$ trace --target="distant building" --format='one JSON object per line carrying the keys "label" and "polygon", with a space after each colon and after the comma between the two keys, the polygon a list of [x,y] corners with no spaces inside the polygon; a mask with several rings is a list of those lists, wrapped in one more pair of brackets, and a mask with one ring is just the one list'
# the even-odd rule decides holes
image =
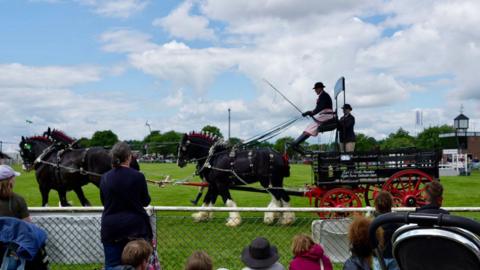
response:
{"label": "distant building", "polygon": [[459,153],[463,154],[467,154],[470,158],[474,159],[480,157],[480,132],[468,132],[469,122],[469,118],[462,113],[454,119],[454,124],[455,132],[445,133],[439,135],[442,143],[443,149],[457,149]]}

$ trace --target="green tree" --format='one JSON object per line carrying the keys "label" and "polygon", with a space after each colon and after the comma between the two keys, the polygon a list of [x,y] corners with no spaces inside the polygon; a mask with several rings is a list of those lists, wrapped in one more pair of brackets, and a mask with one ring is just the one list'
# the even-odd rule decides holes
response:
{"label": "green tree", "polygon": [[420,149],[438,149],[442,147],[442,144],[439,135],[443,133],[453,132],[454,128],[450,126],[446,125],[441,125],[443,126],[437,126],[426,128],[421,132],[418,134],[416,142],[416,147]]}
{"label": "green tree", "polygon": [[159,130],[153,130],[155,131],[151,131],[151,133],[144,138],[143,142],[146,153],[150,154],[154,153],[158,153],[160,148],[159,145],[162,139],[162,136]]}
{"label": "green tree", "polygon": [[355,152],[356,151],[371,151],[375,150],[378,146],[378,144],[375,138],[367,136],[367,135],[361,133],[357,133],[356,136]]}
{"label": "green tree", "polygon": [[232,137],[228,140],[229,145],[233,145],[231,146],[242,143],[242,140],[240,138]]}
{"label": "green tree", "polygon": [[203,132],[207,132],[211,134],[213,134],[219,137],[223,138],[223,136],[218,127],[210,125],[207,125],[203,127],[201,131]]}
{"label": "green tree", "polygon": [[148,153],[158,153],[162,155],[171,155],[169,154],[177,155],[177,143],[180,141],[182,134],[172,130],[162,134],[160,131],[152,131],[143,141],[144,145],[147,145]]}
{"label": "green tree", "polygon": [[264,142],[260,142],[255,144],[254,143],[255,147],[262,148],[274,148],[274,144],[271,143],[267,141],[262,141]]}
{"label": "green tree", "polygon": [[83,137],[79,139],[78,140],[77,144],[80,148],[81,147],[85,148],[90,147],[90,140],[88,138],[84,137]]}
{"label": "green tree", "polygon": [[174,131],[173,130],[165,133],[161,135],[161,139],[160,142],[162,146],[159,152],[163,155],[177,155],[177,143],[179,143],[182,137],[182,134]]}
{"label": "green tree", "polygon": [[292,149],[288,148],[288,144],[293,142],[294,140],[292,137],[288,136],[287,137],[283,137],[278,139],[274,144],[274,149],[281,153],[283,153],[287,147],[287,152],[289,156],[291,156],[295,153],[294,152]]}
{"label": "green tree", "polygon": [[118,143],[118,139],[117,135],[110,130],[105,130],[103,131],[96,131],[93,135],[90,141],[90,146],[104,146],[109,147],[113,146],[117,141]]}
{"label": "green tree", "polygon": [[139,151],[143,152],[144,151],[143,142],[139,140],[127,140],[126,143],[129,144],[131,149],[135,151]]}
{"label": "green tree", "polygon": [[386,150],[404,148],[414,147],[415,145],[415,138],[411,136],[408,132],[401,128],[399,128],[396,133],[392,133],[385,139],[380,143],[380,146],[382,150]]}

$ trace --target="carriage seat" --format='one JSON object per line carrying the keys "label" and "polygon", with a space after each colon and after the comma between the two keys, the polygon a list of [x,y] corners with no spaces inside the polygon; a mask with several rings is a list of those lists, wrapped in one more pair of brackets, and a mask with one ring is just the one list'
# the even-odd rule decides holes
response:
{"label": "carriage seat", "polygon": [[[393,235],[392,240],[393,254],[401,270],[407,270],[419,269],[428,270],[461,270],[480,269],[480,223],[467,218],[443,214],[409,213],[389,213],[379,216],[374,220],[369,229],[369,236],[373,247],[378,247],[378,242],[375,236],[376,229],[385,224],[396,223],[407,224],[397,229]],[[381,252],[376,248],[377,255],[381,258]]]}
{"label": "carriage seat", "polygon": [[338,121],[337,117],[333,117],[335,118],[330,119],[318,126],[317,130],[321,133],[334,130],[336,129],[338,125]]}

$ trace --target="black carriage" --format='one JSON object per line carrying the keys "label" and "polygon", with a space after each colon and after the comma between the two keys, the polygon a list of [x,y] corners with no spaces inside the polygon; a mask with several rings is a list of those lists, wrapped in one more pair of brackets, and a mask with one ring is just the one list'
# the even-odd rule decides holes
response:
{"label": "black carriage", "polygon": [[[395,206],[401,206],[414,207],[426,204],[425,190],[426,184],[439,178],[439,164],[441,152],[433,150],[419,150],[414,148],[383,151],[340,153],[338,148],[329,152],[305,152],[312,161],[313,183],[305,188],[295,190],[289,189],[285,190],[288,195],[308,197],[311,204],[317,207],[363,207],[363,200],[366,206],[370,206],[377,193],[382,190],[388,191],[392,194]],[[338,147],[338,96],[343,92],[343,101],[345,105],[345,78],[341,77],[336,83],[334,89],[335,107],[334,119],[319,126],[317,130],[321,133],[331,131],[336,131],[334,145]],[[278,125],[265,133],[254,137],[240,145],[236,145],[233,149],[228,148],[223,151],[232,152],[237,148],[248,149],[257,143],[273,137],[297,120],[297,118]],[[214,141],[206,144],[202,157],[208,157],[206,162],[201,159],[197,159],[197,167],[204,168],[215,149]],[[273,189],[284,188],[278,187],[258,188],[234,184],[229,189],[268,193]],[[229,171],[234,178],[239,178],[234,165],[227,168],[215,168],[207,165],[211,168],[224,171]],[[201,183],[184,183],[182,184],[207,187],[209,183],[203,182]],[[319,216],[328,217],[335,216],[335,213],[321,212]],[[186,145],[180,143],[180,149],[187,150]],[[285,98],[286,97],[269,83],[273,88]],[[287,99],[296,109],[300,110]],[[289,158],[285,156],[286,164]]]}
{"label": "black carriage", "polygon": [[381,190],[389,191],[392,195],[396,206],[402,206],[413,207],[425,204],[425,184],[439,178],[439,163],[441,156],[440,151],[422,151],[415,149],[398,149],[398,150],[344,153],[334,152],[313,152],[309,154],[312,159],[313,181],[313,186],[305,193],[317,207],[362,207],[362,198],[366,205],[370,206],[375,195]]}

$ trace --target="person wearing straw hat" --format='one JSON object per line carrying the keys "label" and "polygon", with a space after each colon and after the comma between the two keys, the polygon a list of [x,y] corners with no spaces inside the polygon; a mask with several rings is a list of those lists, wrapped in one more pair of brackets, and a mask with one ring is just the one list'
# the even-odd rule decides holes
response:
{"label": "person wearing straw hat", "polygon": [[0,165],[0,216],[5,216],[18,218],[27,221],[31,221],[27,205],[23,197],[13,192],[13,188],[15,184],[15,177],[20,175],[20,173],[13,170],[10,166],[6,165]]}
{"label": "person wearing straw hat", "polygon": [[276,247],[270,244],[268,240],[262,237],[257,237],[252,241],[250,245],[244,248],[242,253],[241,258],[246,267],[241,270],[285,270],[284,266],[278,262],[279,258],[278,252]]}

